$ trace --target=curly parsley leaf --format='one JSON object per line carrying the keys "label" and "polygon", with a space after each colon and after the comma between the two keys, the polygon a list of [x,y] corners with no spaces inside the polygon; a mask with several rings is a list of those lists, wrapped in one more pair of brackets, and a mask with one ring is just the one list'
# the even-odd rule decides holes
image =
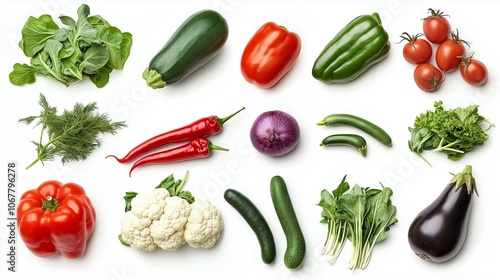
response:
{"label": "curly parsley leaf", "polygon": [[[414,126],[409,128],[411,135],[410,139],[408,143],[410,150],[416,153],[430,165],[428,161],[423,158],[422,153],[425,149],[446,154],[449,159],[453,160],[457,160],[461,158],[467,153],[475,150],[476,146],[483,145],[488,139],[487,131],[495,125],[489,121],[478,113],[478,105],[471,105],[464,108],[458,107],[454,109],[444,110],[442,101],[436,101],[434,104],[434,111],[429,110],[417,116],[414,122]],[[483,128],[483,123],[487,123],[487,127]]]}
{"label": "curly parsley leaf", "polygon": [[60,156],[62,164],[72,161],[78,161],[87,159],[90,154],[102,145],[102,140],[98,137],[102,134],[109,133],[114,134],[120,129],[127,126],[124,122],[114,122],[105,114],[97,112],[98,108],[95,102],[85,105],[78,103],[75,104],[73,110],[64,110],[62,114],[58,114],[56,107],[50,106],[44,95],[40,94],[39,104],[42,108],[40,114],[19,119],[19,122],[29,125],[36,121],[35,126],[41,126],[40,140],[31,142],[36,145],[37,158],[25,168],[27,169],[31,167],[39,161],[43,163]]}

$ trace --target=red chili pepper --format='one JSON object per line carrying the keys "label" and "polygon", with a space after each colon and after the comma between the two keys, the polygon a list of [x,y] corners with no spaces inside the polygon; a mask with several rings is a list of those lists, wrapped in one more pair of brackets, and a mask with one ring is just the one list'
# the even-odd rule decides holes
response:
{"label": "red chili pepper", "polygon": [[113,155],[109,155],[105,158],[114,157],[118,162],[123,163],[129,162],[140,155],[165,145],[174,143],[178,143],[192,140],[198,138],[217,134],[221,132],[224,123],[241,111],[245,109],[245,106],[236,112],[224,118],[219,118],[215,115],[203,118],[202,118],[187,125],[173,130],[162,133],[147,140],[133,148],[128,154],[121,159]]}
{"label": "red chili pepper", "polygon": [[295,62],[301,50],[301,42],[300,38],[296,33],[290,32],[285,28],[273,22],[267,22],[261,27],[257,31],[250,40],[244,50],[241,61],[241,70],[244,77],[248,82],[263,88],[269,88],[275,85],[291,68]]}
{"label": "red chili pepper", "polygon": [[141,166],[153,164],[158,164],[171,163],[195,159],[205,158],[211,155],[213,150],[219,150],[228,151],[228,149],[214,145],[210,141],[205,138],[198,138],[193,140],[186,144],[170,149],[150,154],[143,157],[136,161],[133,165],[130,170],[129,175],[130,176],[133,170]]}

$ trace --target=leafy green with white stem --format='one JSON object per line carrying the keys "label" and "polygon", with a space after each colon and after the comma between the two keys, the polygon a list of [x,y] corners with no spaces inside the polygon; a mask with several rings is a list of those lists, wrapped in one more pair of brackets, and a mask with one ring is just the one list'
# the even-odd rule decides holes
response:
{"label": "leafy green with white stem", "polygon": [[331,194],[326,190],[322,190],[319,206],[323,207],[321,223],[328,223],[328,232],[327,239],[324,245],[323,254],[331,254],[333,258],[328,261],[332,264],[343,249],[347,239],[351,241],[353,250],[349,264],[349,269],[365,269],[369,264],[375,244],[382,241],[387,238],[390,228],[393,224],[397,223],[396,214],[397,209],[392,203],[390,199],[393,193],[391,189],[383,186],[381,189],[363,188],[356,184],[348,193],[349,185],[345,180],[345,175],[341,183]]}
{"label": "leafy green with white stem", "polygon": [[327,254],[331,256],[329,261],[332,265],[338,257],[344,246],[347,240],[347,225],[345,220],[337,218],[337,203],[340,196],[349,190],[350,186],[345,180],[346,176],[345,175],[337,188],[331,192],[325,189],[321,193],[321,200],[317,205],[324,208],[321,213],[323,219],[319,222],[328,225],[327,237],[323,247],[322,254]]}

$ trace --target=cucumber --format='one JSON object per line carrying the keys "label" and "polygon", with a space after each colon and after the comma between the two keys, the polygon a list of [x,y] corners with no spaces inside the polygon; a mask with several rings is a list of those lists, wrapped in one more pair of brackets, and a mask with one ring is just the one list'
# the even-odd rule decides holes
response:
{"label": "cucumber", "polygon": [[166,85],[176,84],[204,65],[216,56],[221,50],[228,38],[228,24],[224,17],[216,11],[207,9],[197,12],[186,19],[171,36],[167,42],[152,59],[142,76],[146,80],[147,85],[155,89],[164,87]]}
{"label": "cucumber", "polygon": [[317,125],[333,126],[346,125],[354,127],[359,129],[365,132],[373,137],[381,143],[387,146],[392,146],[392,140],[388,133],[380,127],[373,123],[361,117],[349,114],[344,114],[338,113],[336,114],[331,114],[327,116],[317,123]]}
{"label": "cucumber", "polygon": [[367,145],[366,141],[362,136],[355,134],[334,134],[324,138],[320,144],[320,146],[330,146],[345,145],[353,147],[357,149],[361,154],[361,155],[365,157],[367,152]]}
{"label": "cucumber", "polygon": [[246,221],[254,232],[260,245],[262,261],[267,264],[271,264],[275,261],[276,253],[276,249],[274,239],[274,237],[268,224],[264,217],[252,201],[246,196],[237,190],[231,189],[227,189],[224,193],[224,199],[234,208],[235,208]]}
{"label": "cucumber", "polygon": [[287,247],[284,256],[284,262],[286,266],[291,269],[297,269],[301,267],[304,261],[306,252],[306,242],[292,204],[285,182],[281,176],[274,176],[271,180],[270,186],[272,201],[277,215],[285,235],[287,243]]}

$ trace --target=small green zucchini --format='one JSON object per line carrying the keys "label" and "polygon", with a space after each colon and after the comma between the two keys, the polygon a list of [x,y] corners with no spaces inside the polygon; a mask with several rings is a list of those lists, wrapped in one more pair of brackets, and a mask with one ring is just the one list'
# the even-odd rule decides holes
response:
{"label": "small green zucchini", "polygon": [[228,26],[227,22],[223,16],[217,12],[209,9],[197,12],[186,19],[171,36],[167,42],[153,58],[144,72],[142,76],[146,80],[147,85],[155,89],[164,87],[166,85],[176,84],[204,65],[216,56],[221,50],[228,38]]}
{"label": "small green zucchini", "polygon": [[367,120],[357,116],[349,114],[330,114],[324,118],[324,119],[317,123],[317,125],[336,126],[342,125],[346,125],[354,127],[359,129],[365,132],[373,137],[381,143],[387,146],[392,146],[392,140],[388,133],[384,130],[378,126],[371,122]]}
{"label": "small green zucchini", "polygon": [[320,144],[320,146],[343,146],[341,145],[350,146],[356,148],[360,152],[362,156],[366,156],[367,150],[367,145],[366,141],[362,136],[355,134],[334,134],[324,138]]}
{"label": "small green zucchini", "polygon": [[274,176],[271,180],[270,185],[271,195],[274,207],[287,241],[287,247],[284,256],[284,262],[286,266],[291,269],[297,269],[301,267],[304,261],[306,252],[306,243],[291,200],[284,179],[280,176]]}
{"label": "small green zucchini", "polygon": [[264,263],[269,264],[273,263],[275,261],[276,253],[276,249],[273,235],[269,226],[263,215],[249,198],[240,192],[234,189],[227,189],[224,193],[224,198],[232,207],[236,209],[249,225],[254,232],[258,240],[261,250],[261,257]]}

